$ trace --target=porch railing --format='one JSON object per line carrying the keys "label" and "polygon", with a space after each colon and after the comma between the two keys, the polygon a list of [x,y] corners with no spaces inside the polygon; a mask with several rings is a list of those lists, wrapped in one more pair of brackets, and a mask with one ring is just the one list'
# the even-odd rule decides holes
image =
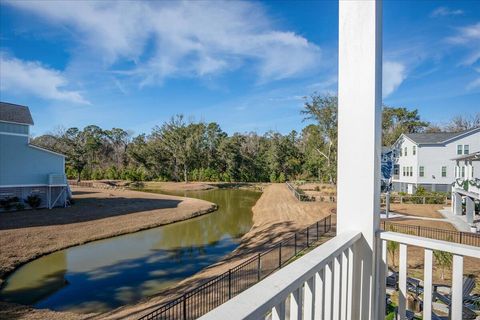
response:
{"label": "porch railing", "polygon": [[428,238],[433,239],[440,240],[473,246],[480,247],[480,234],[478,233],[465,232],[452,230],[448,230],[436,228],[414,225],[409,225],[400,223],[396,223],[388,221],[381,221],[381,229],[385,231],[389,231],[396,232]]}
{"label": "porch railing", "polygon": [[[204,320],[225,319],[270,319],[275,320],[292,319],[342,319],[363,318],[354,307],[361,297],[354,294],[356,286],[362,273],[354,273],[356,259],[362,259],[362,254],[366,254],[361,248],[360,240],[363,236],[357,232],[347,232],[338,235],[301,258],[200,318]],[[425,264],[423,294],[423,319],[431,319],[434,312],[432,308],[433,292],[433,250],[439,250],[453,253],[453,264],[452,303],[448,306],[451,310],[452,319],[462,319],[463,305],[462,287],[463,283],[463,257],[480,258],[480,250],[476,247],[392,232],[379,231],[377,238],[380,243],[378,256],[379,268],[373,278],[379,281],[375,286],[380,291],[376,293],[375,301],[379,305],[371,305],[369,310],[378,310],[379,314],[385,314],[386,302],[387,246],[387,241],[400,242],[398,319],[406,319],[407,283],[407,246],[412,245],[424,248],[425,254]]]}
{"label": "porch railing", "polygon": [[[398,286],[399,290],[398,313],[399,319],[406,319],[406,313],[407,289],[408,246],[420,247],[424,249],[424,284],[422,289],[423,293],[423,319],[431,319],[434,312],[432,308],[433,294],[433,255],[434,251],[441,251],[451,253],[453,257],[451,296],[448,298],[451,302],[448,307],[451,319],[464,319],[463,275],[463,265],[464,257],[471,257],[480,259],[480,249],[477,247],[437,240],[421,237],[393,232],[379,232],[379,238],[382,242],[382,260],[386,273],[387,263],[387,241],[391,241],[399,243],[399,269]],[[380,290],[384,297],[378,301],[385,301],[385,290]],[[383,278],[382,287],[385,288],[385,278]]]}
{"label": "porch railing", "polygon": [[331,216],[328,216],[300,231],[283,241],[279,242],[269,249],[263,252],[257,254],[247,260],[224,273],[208,281],[198,287],[167,303],[154,310],[140,319],[145,320],[161,319],[166,320],[170,319],[174,320],[180,319],[185,320],[196,319],[229,300],[283,267],[293,258],[303,251],[308,248],[317,246],[321,237],[331,230],[332,226]]}
{"label": "porch railing", "polygon": [[264,319],[269,315],[272,320],[295,319],[349,319],[353,318],[351,305],[352,299],[358,298],[351,295],[354,275],[353,270],[354,245],[361,237],[361,233],[354,232],[340,234],[312,251],[297,261],[290,264],[281,270],[202,317],[203,320],[224,319]]}

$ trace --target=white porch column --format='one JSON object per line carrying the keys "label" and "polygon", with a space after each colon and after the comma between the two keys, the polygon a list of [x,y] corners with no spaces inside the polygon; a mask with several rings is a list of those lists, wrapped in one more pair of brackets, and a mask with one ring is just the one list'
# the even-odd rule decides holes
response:
{"label": "white porch column", "polygon": [[381,290],[375,290],[374,285],[380,283],[373,278],[375,266],[375,254],[381,254],[374,235],[379,228],[380,194],[381,121],[382,89],[382,11],[381,0],[375,1],[339,1],[339,68],[338,95],[339,103],[338,126],[338,169],[337,232],[341,233],[350,230],[361,231],[364,237],[355,248],[355,257],[354,274],[359,281],[354,284],[352,313],[356,319],[378,319],[373,296]]}
{"label": "white porch column", "polygon": [[462,215],[462,198],[460,194],[456,192],[454,192],[453,195],[454,199],[454,203],[453,214],[456,215]]}
{"label": "white porch column", "polygon": [[467,223],[472,224],[474,220],[475,208],[475,204],[473,198],[467,197],[466,198],[466,213]]}

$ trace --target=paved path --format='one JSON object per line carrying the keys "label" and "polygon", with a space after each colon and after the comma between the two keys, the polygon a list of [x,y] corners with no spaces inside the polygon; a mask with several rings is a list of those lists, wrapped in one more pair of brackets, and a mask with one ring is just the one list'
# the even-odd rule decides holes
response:
{"label": "paved path", "polygon": [[465,216],[458,216],[454,215],[449,207],[445,207],[443,210],[439,210],[439,211],[445,218],[449,222],[453,225],[454,225],[457,230],[466,232],[470,232],[470,227],[468,223],[462,218]]}

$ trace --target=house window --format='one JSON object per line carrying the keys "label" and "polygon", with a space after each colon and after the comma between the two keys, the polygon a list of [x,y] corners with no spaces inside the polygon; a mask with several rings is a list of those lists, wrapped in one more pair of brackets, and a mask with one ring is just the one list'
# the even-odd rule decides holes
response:
{"label": "house window", "polygon": [[461,177],[464,178],[465,176],[465,168],[467,167],[463,166],[461,168]]}
{"label": "house window", "polygon": [[463,147],[463,151],[465,155],[469,154],[469,145],[464,145]]}
{"label": "house window", "polygon": [[416,146],[414,146],[413,145],[412,150],[413,155],[416,155]]}
{"label": "house window", "polygon": [[463,152],[463,150],[462,145],[457,145],[457,155],[461,155]]}
{"label": "house window", "polygon": [[425,167],[421,166],[419,168],[419,175],[420,177],[424,177],[424,168]]}
{"label": "house window", "polygon": [[394,175],[398,176],[399,174],[399,167],[400,166],[396,165],[394,167]]}
{"label": "house window", "polygon": [[413,167],[410,167],[410,176],[413,176]]}
{"label": "house window", "polygon": [[446,166],[442,166],[441,173],[442,177],[446,177],[447,175],[447,168]]}
{"label": "house window", "polygon": [[407,156],[407,147],[405,147],[404,152],[405,156]]}
{"label": "house window", "polygon": [[405,167],[402,167],[402,175],[405,176]]}
{"label": "house window", "polygon": [[400,150],[400,157],[403,156],[403,151],[401,147]]}

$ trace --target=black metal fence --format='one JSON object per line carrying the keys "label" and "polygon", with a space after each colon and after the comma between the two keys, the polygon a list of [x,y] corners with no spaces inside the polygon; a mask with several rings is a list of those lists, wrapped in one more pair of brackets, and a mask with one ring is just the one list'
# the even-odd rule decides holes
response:
{"label": "black metal fence", "polygon": [[312,197],[304,193],[303,192],[301,189],[297,189],[295,186],[288,182],[286,182],[286,184],[288,188],[299,201],[312,201],[316,200]]}
{"label": "black metal fence", "polygon": [[448,241],[457,243],[462,244],[474,246],[480,246],[480,234],[465,232],[449,230],[440,229],[436,228],[412,225],[397,223],[386,221],[381,221],[381,228],[386,231],[390,231],[403,233],[427,238]]}
{"label": "black metal fence", "polygon": [[186,320],[195,319],[205,314],[258,282],[270,274],[281,268],[290,260],[306,249],[318,245],[320,238],[332,229],[332,225],[331,216],[329,216],[296,233],[291,237],[277,244],[268,250],[254,256],[235,267],[175,299],[161,306],[152,312],[140,318],[142,320],[155,320],[159,319],[164,320],[177,319]]}

